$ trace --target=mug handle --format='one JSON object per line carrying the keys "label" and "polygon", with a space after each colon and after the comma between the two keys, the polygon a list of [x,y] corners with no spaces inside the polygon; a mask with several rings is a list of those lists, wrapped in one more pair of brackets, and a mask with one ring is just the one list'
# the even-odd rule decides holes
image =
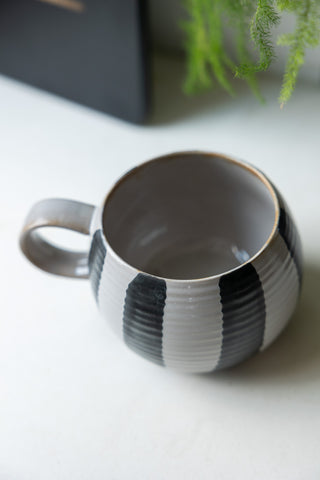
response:
{"label": "mug handle", "polygon": [[40,200],[33,206],[26,218],[20,237],[20,247],[27,258],[36,266],[45,271],[58,275],[77,278],[88,278],[89,274],[88,256],[90,252],[75,252],[59,248],[48,242],[39,234],[38,230],[47,227],[54,227],[63,228],[78,232],[86,235],[90,235],[90,227],[93,215],[97,207],[80,202],[64,199],[53,199]]}

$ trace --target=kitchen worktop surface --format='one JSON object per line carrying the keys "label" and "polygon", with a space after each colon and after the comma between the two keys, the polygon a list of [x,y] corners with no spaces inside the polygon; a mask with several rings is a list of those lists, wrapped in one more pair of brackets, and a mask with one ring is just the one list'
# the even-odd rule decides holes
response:
{"label": "kitchen worktop surface", "polygon": [[[204,94],[196,98],[185,98],[180,92],[181,67],[177,59],[159,60],[155,68],[155,109],[150,121],[144,126],[132,125],[0,76],[0,258],[1,262],[0,361],[0,480],[150,480],[213,480],[271,480],[318,480],[320,476],[320,247],[320,89],[314,85],[300,84],[290,102],[282,111],[276,103],[280,80],[268,78],[262,85],[267,102],[262,106],[243,85],[234,99],[220,92]],[[99,204],[114,181],[125,171],[145,160],[164,153],[189,149],[224,152],[252,163],[265,172],[281,190],[293,212],[302,237],[305,261],[305,277],[299,308],[285,332],[269,349],[232,370],[209,375],[186,375],[163,369],[138,357],[116,338],[98,312],[88,282],[55,277],[38,270],[25,260],[18,248],[18,235],[27,211],[36,200],[48,197],[63,197]],[[74,235],[64,239],[71,245],[87,245],[87,240]]]}

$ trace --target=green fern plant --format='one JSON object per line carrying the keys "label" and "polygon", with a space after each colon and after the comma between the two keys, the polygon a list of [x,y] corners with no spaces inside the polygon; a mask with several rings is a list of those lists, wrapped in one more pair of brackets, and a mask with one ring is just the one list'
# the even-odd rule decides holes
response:
{"label": "green fern plant", "polygon": [[[320,0],[184,0],[189,18],[183,25],[186,35],[187,73],[184,89],[189,94],[211,87],[215,79],[220,86],[233,95],[234,90],[230,82],[230,73],[239,78],[245,79],[257,96],[261,98],[256,79],[257,74],[268,69],[275,57],[275,53],[271,35],[273,28],[277,26],[283,12],[288,12],[296,16],[296,27],[292,33],[281,35],[277,40],[278,45],[289,47],[288,59],[283,79],[279,100],[281,107],[287,102],[293,93],[296,83],[298,74],[304,62],[306,49],[318,46],[320,42]],[[225,25],[231,26],[235,33],[234,39],[237,57],[234,61],[228,54],[225,47],[224,30]]]}

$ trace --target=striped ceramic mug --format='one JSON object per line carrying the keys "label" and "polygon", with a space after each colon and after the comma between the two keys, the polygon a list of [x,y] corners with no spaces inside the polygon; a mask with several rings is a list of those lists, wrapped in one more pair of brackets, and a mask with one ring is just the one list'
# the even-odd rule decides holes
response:
{"label": "striped ceramic mug", "polygon": [[[293,313],[300,290],[302,261],[299,236],[284,200],[267,178],[254,167],[219,154],[196,152],[184,152],[163,156],[147,162],[128,172],[114,185],[100,208],[64,199],[50,199],[39,202],[30,211],[21,235],[21,247],[26,256],[39,267],[51,273],[80,278],[90,278],[96,300],[102,313],[115,331],[131,349],[155,363],[186,372],[206,372],[232,366],[267,347],[281,332]],[[37,229],[47,226],[55,226],[74,230],[91,236],[90,252],[75,252],[59,249],[42,238]]]}

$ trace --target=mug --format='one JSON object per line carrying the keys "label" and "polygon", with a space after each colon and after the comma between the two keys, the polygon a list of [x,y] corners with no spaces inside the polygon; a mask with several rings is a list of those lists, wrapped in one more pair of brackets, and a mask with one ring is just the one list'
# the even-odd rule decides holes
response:
{"label": "mug", "polygon": [[[157,364],[186,372],[208,372],[233,366],[269,346],[285,327],[294,310],[301,286],[302,262],[300,239],[288,208],[280,193],[259,170],[250,165],[220,154],[194,151],[165,155],[142,164],[126,173],[113,187],[100,207],[63,199],[47,199],[35,204],[26,219],[20,238],[21,251],[39,268],[55,274],[79,278],[89,278],[99,309],[117,335],[134,351]],[[91,235],[91,246],[89,252],[74,252],[58,248],[42,238],[38,230],[48,226],[60,227]]]}

